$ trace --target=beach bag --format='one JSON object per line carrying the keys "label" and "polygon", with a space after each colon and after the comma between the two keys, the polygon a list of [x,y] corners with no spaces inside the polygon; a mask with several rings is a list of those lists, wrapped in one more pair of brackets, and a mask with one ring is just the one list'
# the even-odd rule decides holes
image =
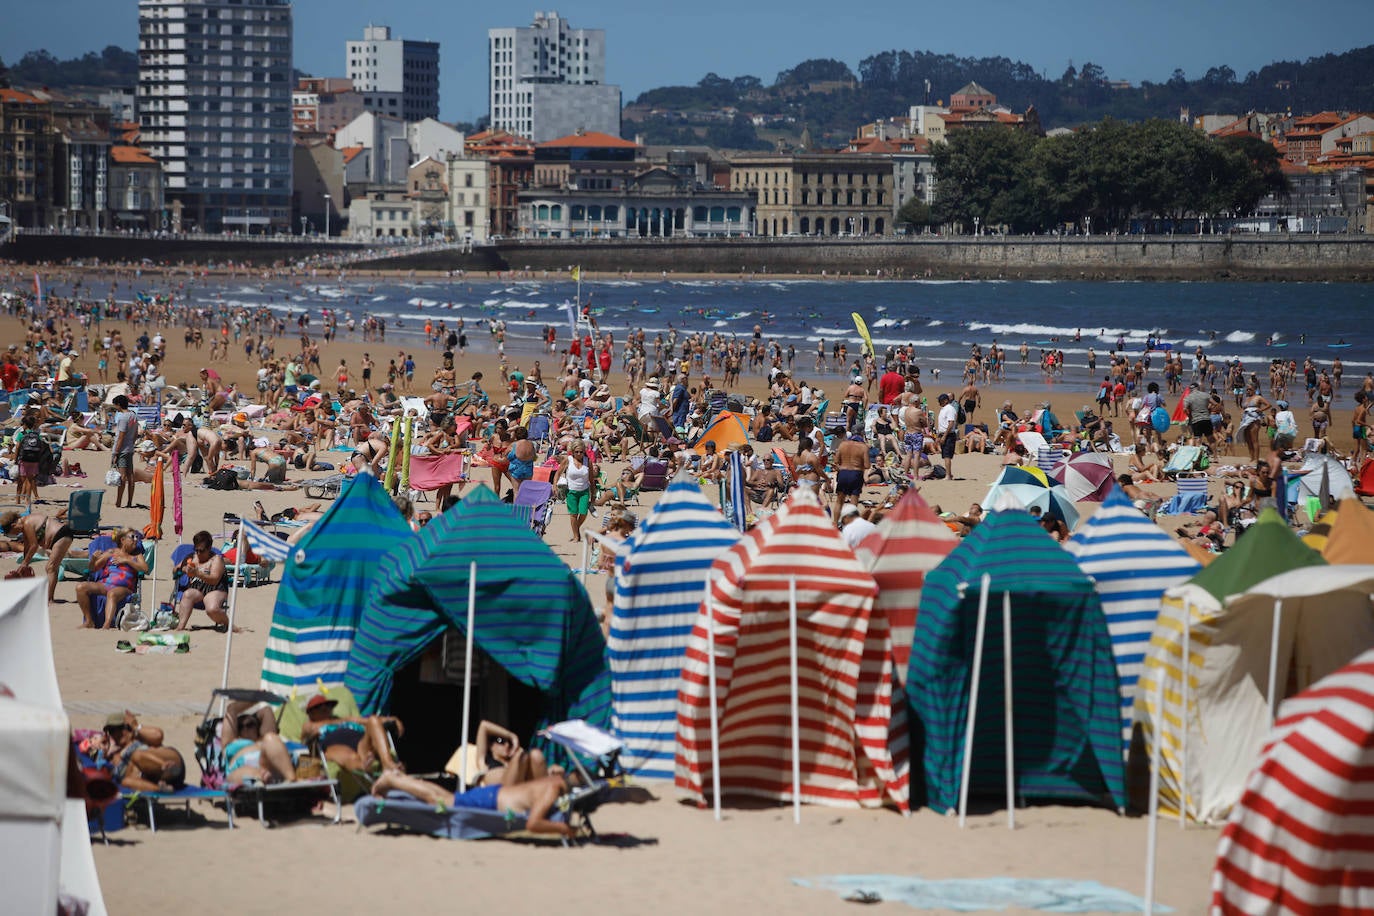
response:
{"label": "beach bag", "polygon": [[212,475],[204,479],[204,486],[209,489],[230,491],[239,489],[239,480],[236,471],[230,468],[221,468]]}
{"label": "beach bag", "polygon": [[956,423],[961,426],[966,423],[968,418],[965,410],[962,405],[962,401],[956,401]]}
{"label": "beach bag", "polygon": [[1286,436],[1292,438],[1296,437],[1298,430],[1295,418],[1290,415],[1279,418],[1277,424],[1276,431],[1279,436]]}
{"label": "beach bag", "polygon": [[104,480],[107,486],[117,486],[121,481],[121,476],[119,471],[113,468],[106,472]]}
{"label": "beach bag", "polygon": [[1170,427],[1171,422],[1169,412],[1163,407],[1155,407],[1151,413],[1150,418],[1150,422],[1155,431],[1161,433],[1167,432]]}
{"label": "beach bag", "polygon": [[1135,417],[1135,424],[1143,427],[1152,425],[1152,410],[1147,406],[1142,406],[1137,413]]}

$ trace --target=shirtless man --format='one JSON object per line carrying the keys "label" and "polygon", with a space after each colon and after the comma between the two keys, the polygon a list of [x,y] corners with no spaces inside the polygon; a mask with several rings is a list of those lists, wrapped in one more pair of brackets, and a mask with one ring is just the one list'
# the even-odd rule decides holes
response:
{"label": "shirtless man", "polygon": [[202,368],[199,374],[204,392],[207,411],[212,412],[224,406],[227,401],[227,394],[223,387],[219,374],[207,368]]}
{"label": "shirtless man", "polygon": [[869,467],[869,453],[867,445],[861,433],[857,433],[843,440],[835,451],[836,472],[835,495],[833,518],[839,520],[841,507],[847,502],[857,503],[863,487],[865,474]]}
{"label": "shirtless man", "polygon": [[964,411],[970,422],[976,408],[981,407],[981,394],[977,386],[971,379],[960,392],[958,396],[962,404]]}
{"label": "shirtless man", "polygon": [[526,814],[525,830],[532,833],[553,834],[566,837],[574,837],[574,831],[567,823],[549,820],[548,816],[570,783],[564,774],[550,775],[512,785],[501,784],[484,785],[456,795],[439,786],[397,771],[387,771],[373,784],[372,793],[384,799],[389,791],[398,790],[437,807],[459,807],[476,808],[497,812],[508,811]]}

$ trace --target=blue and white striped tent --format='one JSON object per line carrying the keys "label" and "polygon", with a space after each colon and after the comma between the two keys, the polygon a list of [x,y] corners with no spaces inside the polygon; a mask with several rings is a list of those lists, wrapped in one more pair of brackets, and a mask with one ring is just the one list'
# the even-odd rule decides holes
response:
{"label": "blue and white striped tent", "polygon": [[1114,487],[1097,512],[1065,544],[1083,572],[1094,581],[1108,624],[1119,682],[1123,739],[1127,752],[1130,745],[1136,686],[1160,608],[1163,592],[1191,578],[1201,567],[1179,544],[1138,510],[1120,487]]}
{"label": "blue and white striped tent", "polygon": [[674,779],[677,699],[682,657],[699,612],[706,575],[715,559],[736,543],[740,535],[711,504],[692,477],[680,475],[668,487],[659,503],[623,547],[617,563],[616,584],[608,651],[616,726],[625,746],[621,759],[627,770],[645,778]]}
{"label": "blue and white striped tent", "polygon": [[[288,695],[294,688],[323,682],[326,686],[341,685],[370,582],[376,573],[379,559],[392,545],[411,536],[410,529],[378,481],[371,474],[360,474],[346,484],[339,496],[294,547],[289,548],[264,654],[261,688]],[[249,541],[262,553],[252,535],[252,525],[245,526]],[[286,543],[272,536],[274,544],[285,547]]]}

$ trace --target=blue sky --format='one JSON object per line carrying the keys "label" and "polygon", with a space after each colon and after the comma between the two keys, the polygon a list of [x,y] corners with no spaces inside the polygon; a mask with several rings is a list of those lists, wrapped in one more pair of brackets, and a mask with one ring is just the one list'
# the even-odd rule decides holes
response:
{"label": "blue sky", "polygon": [[[867,0],[852,7],[827,0],[757,3],[709,0],[672,4],[641,0],[551,4],[576,27],[601,28],[607,31],[608,81],[621,85],[627,102],[648,87],[696,82],[709,71],[728,77],[751,73],[770,84],[780,71],[811,57],[835,57],[855,68],[862,58],[889,49],[926,50],[963,56],[1005,56],[1057,77],[1069,63],[1097,62],[1114,79],[1163,81],[1178,67],[1195,79],[1213,65],[1229,64],[1241,76],[1276,59],[1300,59],[1374,43],[1374,1],[1330,0],[1309,11],[1289,0],[1138,0],[1128,3],[1076,0],[980,0],[969,3],[928,4],[904,0]],[[368,22],[390,25],[399,36],[441,42],[441,116],[449,120],[472,120],[486,110],[486,29],[529,24],[538,5],[399,2],[392,0],[299,0],[294,4],[296,67],[316,75],[343,75],[344,41],[357,37]],[[9,3],[0,32],[0,58],[10,61],[41,47],[64,59],[112,44],[136,48],[137,0],[50,0],[44,3]]]}

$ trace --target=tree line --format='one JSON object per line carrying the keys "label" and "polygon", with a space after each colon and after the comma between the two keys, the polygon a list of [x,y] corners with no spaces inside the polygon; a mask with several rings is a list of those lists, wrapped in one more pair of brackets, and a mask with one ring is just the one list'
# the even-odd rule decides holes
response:
{"label": "tree line", "polygon": [[931,148],[938,181],[934,204],[911,203],[898,214],[898,225],[956,225],[971,233],[975,225],[1022,234],[1091,226],[1093,232],[1129,231],[1134,220],[1174,220],[1202,216],[1240,216],[1250,214],[1266,194],[1286,192],[1287,186],[1275,148],[1253,137],[1212,138],[1180,122],[1156,119],[1134,124],[1108,119],[1070,134],[1040,137],[1021,131],[998,129],[956,131]]}

